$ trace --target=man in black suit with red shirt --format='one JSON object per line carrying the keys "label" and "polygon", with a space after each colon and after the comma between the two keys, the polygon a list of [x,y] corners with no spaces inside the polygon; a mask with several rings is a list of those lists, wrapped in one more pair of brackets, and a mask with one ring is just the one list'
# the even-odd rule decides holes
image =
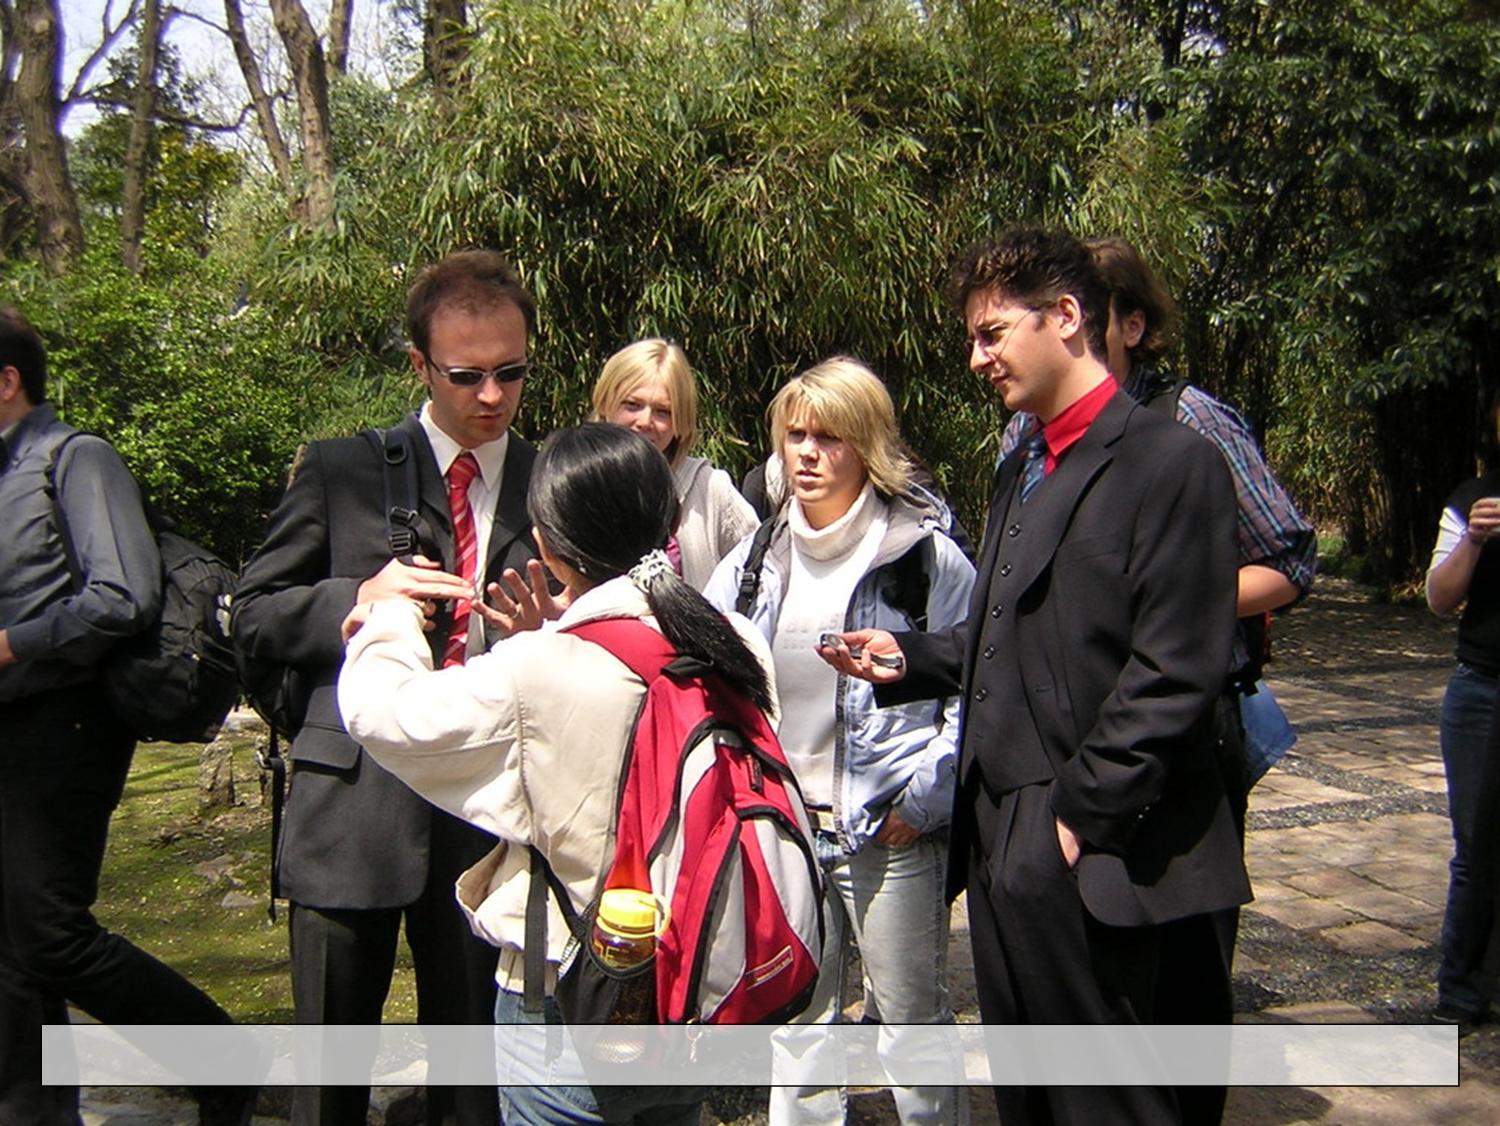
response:
{"label": "man in black suit with red shirt", "polygon": [[[966,889],[982,1017],[990,1024],[1145,1024],[1173,990],[1200,988],[1173,975],[1178,952],[1215,944],[1208,913],[1248,901],[1250,890],[1214,747],[1213,706],[1222,689],[1235,613],[1234,499],[1230,477],[1216,448],[1188,429],[1138,406],[1111,380],[1104,361],[1109,296],[1083,245],[1067,234],[1017,228],[969,250],[955,266],[950,292],[971,337],[970,367],[992,383],[1009,409],[1032,412],[1040,424],[997,470],[969,619],[955,630],[934,634],[858,631],[844,637],[862,656],[825,648],[824,657],[843,671],[875,681],[886,704],[963,692],[961,752],[949,876],[950,897]],[[996,1090],[1005,1123],[1183,1121],[1176,1091],[1165,1087],[1032,1087]],[[871,664],[872,653],[905,658],[896,671]]]}

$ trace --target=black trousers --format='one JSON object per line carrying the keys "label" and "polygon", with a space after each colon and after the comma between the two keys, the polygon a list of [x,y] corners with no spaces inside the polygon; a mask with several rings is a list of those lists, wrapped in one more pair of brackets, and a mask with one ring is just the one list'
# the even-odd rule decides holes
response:
{"label": "black trousers", "polygon": [[[474,936],[454,898],[452,864],[441,862],[444,856],[461,855],[469,829],[446,813],[434,813],[428,883],[419,899],[401,909],[321,909],[293,902],[289,921],[295,1018],[301,1024],[379,1025],[394,969],[398,937],[403,919],[415,969],[418,1023],[494,1025],[496,949]],[[428,1059],[427,1120],[432,1126],[451,1121],[461,1126],[493,1126],[501,1120],[494,1083],[477,1086],[444,1086],[441,1058]],[[292,1126],[364,1126],[368,1110],[369,1086],[296,1087],[292,1111]],[[352,1051],[352,1041],[341,1040],[341,1051]],[[368,1053],[374,1059],[374,1041]]]}
{"label": "black trousers", "polygon": [[76,1124],[78,1089],[41,1087],[40,1027],[45,1023],[66,1023],[68,1000],[102,1023],[222,1024],[231,1021],[227,1013],[184,977],[99,923],[92,914],[111,815],[121,796],[134,748],[134,738],[114,720],[91,684],[50,690],[0,707],[0,1124]]}
{"label": "black trousers", "polygon": [[[1185,1012],[1193,1007],[1191,996],[1204,982],[1184,980],[1177,960],[1188,959],[1212,985],[1226,977],[1212,918],[1204,915],[1153,926],[1112,927],[1095,920],[1081,901],[1074,873],[1067,868],[1057,843],[1047,784],[1040,784],[995,797],[979,786],[959,799],[973,802],[977,829],[969,858],[968,907],[981,1016],[986,1024],[1145,1024],[1162,1022],[1167,1011]],[[1026,1086],[995,1089],[1000,1119],[1008,1126],[1119,1123],[1159,1124],[1217,1122],[1221,1097],[1202,1107],[1197,1092],[1221,1090],[1135,1086]]]}

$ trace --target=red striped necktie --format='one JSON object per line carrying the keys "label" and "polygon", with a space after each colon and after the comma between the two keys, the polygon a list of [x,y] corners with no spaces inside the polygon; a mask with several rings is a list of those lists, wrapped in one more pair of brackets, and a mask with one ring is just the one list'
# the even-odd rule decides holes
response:
{"label": "red striped necktie", "polygon": [[[464,452],[451,465],[447,473],[448,495],[455,537],[455,572],[473,585],[477,572],[477,535],[468,495],[469,486],[480,470],[472,453]],[[444,652],[443,667],[464,663],[467,648],[471,602],[467,598],[454,601],[452,624]]]}

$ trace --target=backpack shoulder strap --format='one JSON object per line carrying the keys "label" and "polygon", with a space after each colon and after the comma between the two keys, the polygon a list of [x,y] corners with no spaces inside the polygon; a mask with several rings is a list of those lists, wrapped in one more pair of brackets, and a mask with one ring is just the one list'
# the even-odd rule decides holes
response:
{"label": "backpack shoulder strap", "polygon": [[739,588],[734,608],[737,613],[745,616],[753,605],[760,586],[762,569],[778,519],[778,515],[774,514],[761,523],[754,534],[741,573]]}
{"label": "backpack shoulder strap", "polygon": [[388,544],[393,556],[405,559],[411,556],[419,545],[416,529],[418,498],[417,471],[406,434],[398,427],[369,429],[362,433],[372,446],[382,467]]}
{"label": "backpack shoulder strap", "polygon": [[1161,386],[1144,404],[1148,409],[1162,414],[1175,420],[1179,401],[1183,392],[1190,382],[1185,378],[1177,378],[1168,385]]}
{"label": "backpack shoulder strap", "polygon": [[523,1011],[534,1013],[543,1011],[544,1000],[547,922],[546,906],[549,889],[557,900],[562,914],[572,936],[580,945],[588,940],[588,926],[572,905],[569,895],[541,852],[533,846],[528,846],[530,865],[523,945]]}
{"label": "backpack shoulder strap", "polygon": [[63,452],[71,441],[89,432],[73,429],[60,437],[50,450],[45,471],[45,485],[62,545],[66,564],[73,587],[81,592],[83,585],[83,575],[75,550],[67,518],[60,501],[57,479],[58,468]]}
{"label": "backpack shoulder strap", "polygon": [[926,632],[929,620],[928,607],[932,571],[935,565],[936,551],[933,536],[940,533],[934,531],[924,536],[901,556],[886,565],[887,578],[884,587],[884,593],[889,604],[906,616],[915,632]]}
{"label": "backpack shoulder strap", "polygon": [[668,640],[655,630],[634,618],[602,618],[569,627],[564,630],[603,647],[628,667],[648,685],[676,660],[678,655]]}

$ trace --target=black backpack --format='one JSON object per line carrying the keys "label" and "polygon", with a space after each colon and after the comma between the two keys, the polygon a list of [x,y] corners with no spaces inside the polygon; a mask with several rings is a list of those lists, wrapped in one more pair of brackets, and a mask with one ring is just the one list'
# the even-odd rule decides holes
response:
{"label": "black backpack", "polygon": [[[156,539],[162,563],[162,603],[159,615],[147,629],[112,648],[99,667],[105,696],[114,714],[141,740],[177,743],[208,743],[217,733],[240,694],[234,657],[227,635],[229,597],[236,574],[212,552],[178,534],[146,503],[147,518]],[[63,448],[82,431],[71,431],[54,447],[47,473],[50,495],[75,588],[82,589],[83,580],[64,513],[58,503],[55,474]]]}

